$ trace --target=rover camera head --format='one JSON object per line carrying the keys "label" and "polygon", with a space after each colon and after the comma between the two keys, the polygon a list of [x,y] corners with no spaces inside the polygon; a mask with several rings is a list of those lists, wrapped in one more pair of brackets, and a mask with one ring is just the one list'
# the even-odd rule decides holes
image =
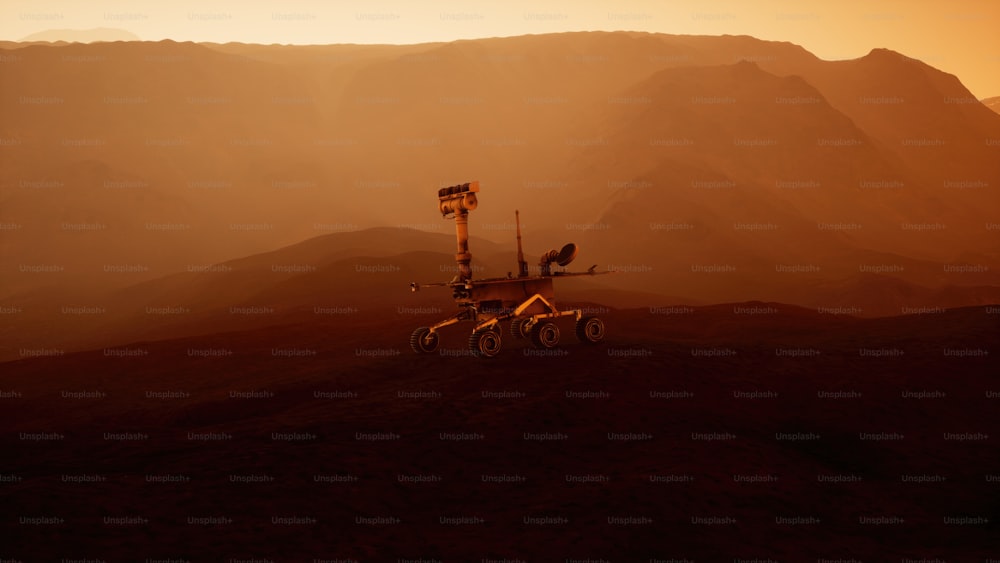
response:
{"label": "rover camera head", "polygon": [[478,181],[442,188],[438,191],[439,201],[439,209],[444,217],[451,215],[464,213],[473,210],[477,207],[478,202],[476,194],[479,190]]}

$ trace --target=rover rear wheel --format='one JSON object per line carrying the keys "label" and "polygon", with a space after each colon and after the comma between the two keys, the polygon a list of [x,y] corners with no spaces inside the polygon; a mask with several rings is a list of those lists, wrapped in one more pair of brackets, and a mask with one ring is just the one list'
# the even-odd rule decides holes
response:
{"label": "rover rear wheel", "polygon": [[438,332],[431,332],[429,327],[419,327],[412,332],[410,340],[410,345],[414,352],[419,353],[432,353],[437,349],[439,342]]}
{"label": "rover rear wheel", "polygon": [[558,344],[560,333],[558,326],[551,322],[543,321],[533,326],[531,332],[531,339],[534,345],[538,348],[547,349],[552,348]]}
{"label": "rover rear wheel", "polygon": [[583,317],[576,322],[576,334],[579,340],[586,344],[597,344],[604,340],[605,336],[605,327],[603,321],[597,317]]}
{"label": "rover rear wheel", "polygon": [[491,329],[483,329],[472,332],[469,339],[469,348],[473,355],[480,357],[491,358],[497,355],[502,348],[501,331],[490,328]]}

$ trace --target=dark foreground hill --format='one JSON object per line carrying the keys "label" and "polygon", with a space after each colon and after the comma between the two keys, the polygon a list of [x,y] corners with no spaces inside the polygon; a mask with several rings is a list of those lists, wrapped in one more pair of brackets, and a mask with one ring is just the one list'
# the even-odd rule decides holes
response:
{"label": "dark foreground hill", "polygon": [[980,559],[996,555],[997,419],[996,306],[931,314],[864,320],[759,302],[688,308],[601,310],[611,335],[605,345],[590,349],[571,342],[545,355],[513,342],[492,362],[464,355],[464,332],[450,334],[438,355],[415,357],[404,346],[417,313],[402,313],[393,319],[337,319],[163,341],[137,341],[116,348],[4,363],[0,377],[0,431],[4,556],[22,560],[91,557],[112,561],[152,558],[305,560],[486,559],[725,560],[751,558],[783,560],[911,558]]}

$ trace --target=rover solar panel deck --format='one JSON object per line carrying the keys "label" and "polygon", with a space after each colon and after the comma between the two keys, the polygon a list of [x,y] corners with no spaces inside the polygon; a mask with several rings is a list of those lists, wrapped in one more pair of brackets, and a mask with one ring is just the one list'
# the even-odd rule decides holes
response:
{"label": "rover solar panel deck", "polygon": [[596,265],[584,272],[553,271],[553,263],[564,268],[576,257],[579,248],[573,243],[566,244],[561,250],[543,253],[539,265],[539,275],[530,275],[522,250],[519,215],[516,210],[518,274],[502,278],[473,279],[468,241],[468,214],[478,206],[478,181],[439,189],[439,210],[444,218],[454,217],[456,226],[458,274],[449,282],[427,284],[411,283],[412,292],[427,286],[446,286],[451,288],[459,311],[436,324],[415,329],[410,338],[411,348],[417,353],[433,353],[440,343],[439,330],[463,322],[474,322],[468,342],[470,352],[475,356],[487,358],[494,357],[501,351],[503,342],[503,323],[507,323],[509,336],[519,339],[528,338],[537,349],[551,349],[559,344],[560,331],[554,319],[575,316],[575,332],[578,339],[585,344],[597,344],[605,339],[604,321],[594,316],[584,316],[582,309],[558,309],[555,302],[553,282],[556,278],[609,273],[596,271]]}

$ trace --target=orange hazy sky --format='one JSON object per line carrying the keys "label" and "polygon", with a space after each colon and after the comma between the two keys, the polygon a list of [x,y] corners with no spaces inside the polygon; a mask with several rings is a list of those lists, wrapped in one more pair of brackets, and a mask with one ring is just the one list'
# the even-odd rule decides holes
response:
{"label": "orange hazy sky", "polygon": [[285,0],[278,2],[235,0],[4,0],[0,5],[0,39],[17,40],[36,32],[52,29],[123,28],[146,40],[313,44],[342,43],[413,43],[483,37],[584,30],[630,30],[677,34],[743,34],[800,44],[824,60],[861,57],[875,47],[891,48],[958,76],[976,97],[1000,96],[1000,0],[403,0]]}

